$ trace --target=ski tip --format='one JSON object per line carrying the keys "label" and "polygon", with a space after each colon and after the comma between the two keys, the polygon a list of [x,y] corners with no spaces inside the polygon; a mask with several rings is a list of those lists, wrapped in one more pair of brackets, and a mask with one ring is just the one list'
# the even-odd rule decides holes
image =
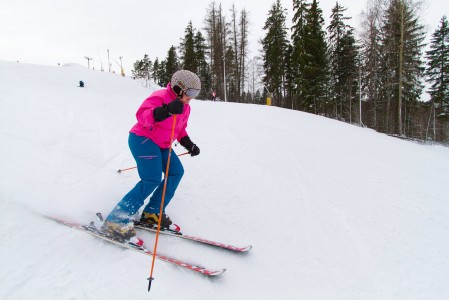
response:
{"label": "ski tip", "polygon": [[209,276],[218,276],[224,273],[227,270],[224,268],[222,269],[210,271],[208,271],[206,275]]}
{"label": "ski tip", "polygon": [[249,245],[245,247],[239,249],[239,252],[247,252],[251,250],[252,249],[252,245]]}
{"label": "ski tip", "polygon": [[180,234],[182,234],[181,231],[181,229],[179,225],[175,224],[171,224],[169,228],[171,230],[176,232]]}

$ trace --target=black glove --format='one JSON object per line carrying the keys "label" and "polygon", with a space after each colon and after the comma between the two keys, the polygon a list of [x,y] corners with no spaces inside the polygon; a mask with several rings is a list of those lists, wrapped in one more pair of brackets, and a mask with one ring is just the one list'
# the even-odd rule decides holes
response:
{"label": "black glove", "polygon": [[178,98],[177,98],[171,102],[167,105],[167,109],[170,114],[182,114],[183,112],[184,107],[184,103]]}
{"label": "black glove", "polygon": [[200,149],[193,143],[189,137],[190,136],[185,136],[179,141],[181,145],[187,149],[189,153],[192,157],[200,154]]}
{"label": "black glove", "polygon": [[162,107],[158,107],[153,110],[153,115],[156,122],[160,122],[166,119],[172,115],[173,114],[182,114],[183,112],[184,104],[180,101],[179,97],[171,102],[167,105],[165,103]]}

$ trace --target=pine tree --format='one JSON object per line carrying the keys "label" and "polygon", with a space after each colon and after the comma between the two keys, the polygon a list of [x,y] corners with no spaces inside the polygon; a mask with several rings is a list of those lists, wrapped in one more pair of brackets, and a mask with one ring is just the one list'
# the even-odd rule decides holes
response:
{"label": "pine tree", "polygon": [[235,102],[239,100],[238,92],[237,85],[238,87],[237,78],[237,71],[235,63],[235,54],[231,45],[228,45],[225,56],[226,64],[226,80],[227,92],[227,96],[229,100]]}
{"label": "pine tree", "polygon": [[390,121],[390,131],[401,135],[405,134],[406,128],[403,124],[406,116],[402,111],[406,111],[408,104],[418,101],[423,89],[422,79],[424,70],[423,66],[422,55],[423,42],[425,37],[424,27],[420,24],[418,8],[417,4],[410,0],[390,0],[386,13],[385,20],[383,27],[383,49],[385,56],[385,65],[383,77],[385,81],[382,86],[385,90],[388,104],[387,107],[390,113],[390,105],[395,108],[395,118],[391,118],[397,126],[393,127]]}
{"label": "pine tree", "polygon": [[198,69],[198,65],[196,57],[195,48],[195,29],[194,29],[191,21],[189,21],[188,25],[185,30],[185,35],[180,44],[179,48],[180,54],[180,58],[183,69],[189,70],[197,74]]}
{"label": "pine tree", "polygon": [[166,66],[167,64],[166,60],[162,60],[159,65],[158,75],[159,81],[159,85],[161,86],[165,86],[169,83],[171,79],[171,75],[169,74],[167,74]]}
{"label": "pine tree", "polygon": [[305,29],[310,8],[310,4],[308,4],[303,0],[293,0],[293,7],[294,15],[292,21],[292,43],[290,69],[287,74],[287,82],[289,82],[289,86],[292,90],[292,107],[299,108],[299,104],[303,102],[304,90],[304,79],[305,61],[306,57],[305,52],[305,44],[306,36]]}
{"label": "pine tree", "polygon": [[263,59],[264,76],[263,81],[267,90],[273,94],[273,104],[280,106],[282,105],[284,93],[285,69],[285,59],[289,44],[287,37],[287,32],[285,23],[286,17],[286,10],[282,6],[279,0],[277,0],[269,12],[269,16],[263,29],[267,31],[266,35],[261,42],[263,49],[262,53]]}
{"label": "pine tree", "polygon": [[207,99],[209,92],[211,89],[211,70],[206,58],[208,50],[205,39],[202,34],[201,31],[197,31],[194,38],[194,45],[195,59],[197,66],[197,73],[200,78],[202,83],[202,87],[200,95],[198,97],[203,99]]}
{"label": "pine tree", "polygon": [[353,68],[354,62],[350,59],[351,53],[351,41],[353,38],[352,32],[353,28],[345,23],[351,17],[346,17],[342,14],[348,9],[336,3],[332,10],[330,25],[328,26],[329,38],[329,44],[331,72],[331,81],[333,93],[333,99],[335,103],[335,117],[339,118],[344,118],[344,115],[348,115],[344,111],[344,107],[348,106],[347,88],[349,76],[352,76],[350,68]]}
{"label": "pine tree", "polygon": [[367,13],[363,13],[362,47],[361,53],[362,61],[362,70],[363,74],[362,83],[364,97],[371,109],[372,113],[368,117],[370,118],[363,122],[378,131],[382,130],[381,127],[382,112],[383,112],[381,103],[378,99],[380,94],[381,76],[381,72],[380,72],[383,59],[381,51],[382,44],[380,27],[381,29],[381,9],[380,0],[374,0],[368,3]]}
{"label": "pine tree", "polygon": [[132,71],[133,76],[136,78],[143,78],[145,77],[144,72],[143,60],[139,60],[135,62],[133,66],[134,66],[134,69]]}
{"label": "pine tree", "polygon": [[328,26],[330,55],[331,73],[332,96],[335,102],[335,117],[347,118],[350,123],[352,122],[353,109],[353,98],[356,94],[357,79],[357,62],[358,50],[353,31],[355,30],[349,25],[345,23],[352,18],[345,17],[343,13],[348,10],[337,2],[335,6],[332,10],[330,25]]}
{"label": "pine tree", "polygon": [[295,98],[296,91],[295,90],[295,70],[293,62],[293,54],[294,50],[293,45],[289,44],[289,45],[286,52],[285,63],[285,78],[286,102],[288,102],[288,107],[292,109],[296,109]]}
{"label": "pine tree", "polygon": [[317,114],[326,99],[327,93],[329,86],[329,65],[327,44],[325,38],[325,33],[323,29],[324,24],[324,20],[322,16],[322,11],[318,6],[317,0],[313,0],[311,7],[306,19],[306,25],[304,29],[305,38],[304,41],[304,53],[303,93],[301,106],[303,110]]}
{"label": "pine tree", "polygon": [[180,69],[180,66],[178,58],[176,51],[176,48],[173,46],[171,46],[167,54],[165,65],[164,81],[168,83],[170,81],[173,74]]}
{"label": "pine tree", "polygon": [[143,59],[139,60],[134,63],[134,70],[132,70],[132,72],[133,76],[137,78],[150,79],[151,72],[152,68],[152,63],[147,54],[145,54]]}
{"label": "pine tree", "polygon": [[429,78],[427,80],[431,85],[429,92],[432,102],[437,104],[445,115],[449,113],[449,27],[447,17],[443,16],[440,22],[440,26],[435,31],[432,35],[430,47],[431,50],[426,52],[427,63],[426,74]]}
{"label": "pine tree", "polygon": [[349,117],[349,122],[352,123],[354,110],[352,105],[355,103],[355,99],[358,83],[357,79],[358,55],[359,46],[356,43],[355,36],[354,38],[353,28],[351,28],[344,33],[341,41],[342,49],[342,58],[343,64],[341,76],[342,83],[344,83],[342,93],[343,99],[346,103],[348,109],[347,114]]}
{"label": "pine tree", "polygon": [[160,65],[159,60],[160,59],[156,58],[153,65],[152,76],[152,77],[157,84],[162,87],[164,83],[163,80],[163,76],[161,76]]}
{"label": "pine tree", "polygon": [[132,73],[135,78],[145,79],[146,85],[147,87],[148,85],[148,81],[151,79],[153,70],[153,65],[147,54],[145,54],[143,59],[135,62],[134,65],[134,70],[132,70]]}

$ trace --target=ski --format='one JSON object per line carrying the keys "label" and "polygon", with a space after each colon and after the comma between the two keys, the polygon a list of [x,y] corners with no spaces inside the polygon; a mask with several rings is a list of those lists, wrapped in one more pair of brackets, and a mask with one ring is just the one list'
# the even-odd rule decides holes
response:
{"label": "ski", "polygon": [[[162,234],[172,236],[191,241],[227,250],[235,252],[246,252],[252,249],[251,245],[240,247],[231,245],[202,238],[194,236],[184,234],[179,231],[175,230],[162,230],[161,228],[160,233]],[[143,225],[138,221],[134,221],[135,228],[136,228],[152,232],[157,232],[157,228],[150,228]]]}
{"label": "ski", "polygon": [[[109,236],[97,228],[93,222],[89,225],[84,225],[72,222],[49,216],[46,217],[55,221],[70,227],[87,233],[91,235],[109,242],[124,248],[130,249],[135,251],[146,255],[153,256],[153,252],[143,247],[138,246]],[[220,275],[224,273],[227,269],[211,269],[188,263],[174,258],[159,254],[156,254],[156,258],[160,260],[177,266],[186,269],[190,270],[208,277],[212,277]]]}
{"label": "ski", "polygon": [[[170,229],[161,229],[159,233],[166,235],[176,237],[187,240],[218,248],[240,253],[247,252],[252,249],[252,245],[249,245],[241,247],[210,240],[203,238],[184,234],[180,231],[180,227],[176,224],[172,224]],[[157,232],[157,227],[150,228],[138,221],[134,220],[134,224],[135,228],[144,230],[155,233]],[[99,221],[103,223],[104,219],[101,212],[97,212],[96,215]]]}

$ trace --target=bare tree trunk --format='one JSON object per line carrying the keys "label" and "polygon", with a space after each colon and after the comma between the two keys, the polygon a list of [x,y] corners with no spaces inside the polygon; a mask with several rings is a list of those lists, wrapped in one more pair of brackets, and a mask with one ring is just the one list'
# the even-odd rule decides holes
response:
{"label": "bare tree trunk", "polygon": [[239,57],[239,41],[238,37],[237,20],[237,12],[235,6],[236,5],[233,5],[231,11],[232,34],[234,55],[234,67],[236,72],[233,75],[235,76],[237,92],[236,99],[234,99],[238,102],[242,102],[241,99],[241,81],[240,83],[241,78],[240,74]]}
{"label": "bare tree trunk", "polygon": [[247,42],[248,28],[248,15],[245,9],[244,8],[241,12],[240,25],[241,30],[240,39],[240,54],[239,52],[240,67],[239,67],[241,79],[240,78],[241,87],[241,91],[245,91],[245,79],[246,70],[245,66],[246,62],[247,48],[248,40]]}
{"label": "bare tree trunk", "polygon": [[404,44],[404,4],[402,1],[400,4],[400,14],[401,18],[400,23],[400,32],[399,55],[399,66],[398,95],[398,126],[397,130],[399,135],[403,135],[402,116],[402,104],[403,98],[402,100],[403,94],[402,95],[403,81],[403,64],[404,56],[403,58]]}

